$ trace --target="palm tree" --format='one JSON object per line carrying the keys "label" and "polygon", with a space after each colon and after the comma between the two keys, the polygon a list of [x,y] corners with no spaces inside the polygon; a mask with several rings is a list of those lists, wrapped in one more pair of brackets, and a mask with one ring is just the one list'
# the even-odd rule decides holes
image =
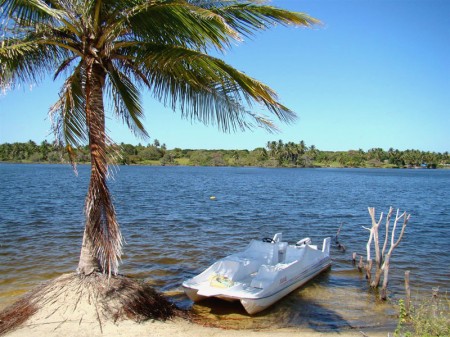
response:
{"label": "palm tree", "polygon": [[270,156],[273,158],[275,158],[277,149],[277,142],[275,141],[268,141],[266,146],[269,150],[270,152]]}
{"label": "palm tree", "polygon": [[291,122],[295,117],[294,112],[278,102],[276,94],[271,88],[235,69],[221,60],[208,54],[209,50],[225,51],[235,41],[276,24],[308,26],[319,22],[309,16],[265,5],[260,1],[224,0],[220,1],[186,0],[0,0],[0,18],[4,24],[4,32],[0,40],[0,87],[7,88],[28,82],[36,83],[52,71],[55,79],[66,76],[58,100],[49,110],[58,143],[66,148],[72,161],[76,159],[76,148],[89,143],[91,159],[90,181],[85,204],[86,219],[81,254],[77,271],[87,276],[96,270],[110,275],[117,273],[122,251],[122,238],[107,183],[109,151],[112,143],[105,130],[105,100],[111,104],[112,111],[137,135],[145,139],[148,135],[142,123],[143,112],[140,93],[142,88],[147,88],[154,97],[175,110],[181,110],[181,116],[218,126],[223,132],[262,126],[269,130],[275,127],[269,119],[254,112],[251,107],[257,102],[283,122]]}
{"label": "palm tree", "polygon": [[308,147],[307,147],[305,142],[302,139],[299,143],[299,149],[300,155],[303,155],[308,149]]}
{"label": "palm tree", "polygon": [[311,160],[315,160],[318,153],[318,151],[315,145],[311,145],[307,151]]}

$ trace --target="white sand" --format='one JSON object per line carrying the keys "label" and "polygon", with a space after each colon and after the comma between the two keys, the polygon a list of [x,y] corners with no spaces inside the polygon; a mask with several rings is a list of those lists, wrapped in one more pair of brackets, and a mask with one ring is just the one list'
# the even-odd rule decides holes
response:
{"label": "white sand", "polygon": [[[258,331],[246,330],[225,330],[217,328],[205,327],[185,321],[181,319],[177,319],[164,322],[156,321],[149,321],[142,323],[137,323],[130,321],[123,321],[117,324],[109,323],[100,326],[97,320],[91,321],[83,321],[81,324],[77,321],[52,322],[40,323],[33,321],[26,323],[24,327],[18,329],[6,335],[9,337],[49,337],[54,336],[62,337],[75,336],[79,337],[114,336],[134,337],[141,336],[168,337],[205,337],[209,336],[226,337],[248,336],[261,337],[291,337],[295,336],[310,337],[361,337],[364,335],[358,331],[340,331],[323,333],[312,330],[283,329]],[[378,333],[366,333],[371,337],[386,337],[387,333],[376,332]]]}
{"label": "white sand", "polygon": [[[62,337],[75,336],[80,337],[87,336],[91,337],[100,336],[120,336],[131,337],[144,336],[167,337],[204,337],[213,336],[224,337],[228,336],[281,337],[301,336],[306,337],[360,337],[364,336],[359,331],[347,330],[323,333],[308,329],[301,329],[289,328],[257,331],[251,330],[228,330],[198,325],[179,318],[169,320],[165,322],[152,320],[140,323],[129,320],[114,322],[111,318],[110,306],[105,310],[95,292],[88,287],[81,287],[79,282],[70,282],[75,279],[69,273],[57,279],[62,281],[53,283],[42,290],[43,296],[39,297],[39,310],[17,329],[5,335],[11,337]],[[388,332],[381,332],[366,334],[371,337],[386,337]]]}

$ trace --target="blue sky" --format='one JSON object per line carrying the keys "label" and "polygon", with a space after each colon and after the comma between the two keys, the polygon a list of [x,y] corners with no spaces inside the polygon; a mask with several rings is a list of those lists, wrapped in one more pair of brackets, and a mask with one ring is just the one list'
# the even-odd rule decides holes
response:
{"label": "blue sky", "polygon": [[[224,60],[245,73],[271,86],[278,94],[281,102],[296,112],[299,118],[291,125],[277,123],[281,133],[272,134],[259,130],[224,134],[216,128],[181,119],[179,112],[174,112],[155,101],[149,92],[142,93],[146,113],[145,126],[151,138],[145,142],[136,138],[111,116],[107,125],[113,139],[119,143],[152,143],[156,138],[170,149],[176,147],[196,149],[253,149],[264,145],[269,141],[281,139],[286,142],[304,140],[307,146],[314,145],[321,150],[369,149],[374,147],[444,152],[450,150],[450,38],[450,0],[348,0],[273,0],[271,4],[283,8],[307,13],[324,23],[311,29],[286,27],[277,27],[258,34],[251,40],[246,40],[222,56]],[[51,140],[50,123],[47,114],[49,107],[55,102],[60,84],[49,79],[35,86],[24,87],[0,96],[0,143]]]}

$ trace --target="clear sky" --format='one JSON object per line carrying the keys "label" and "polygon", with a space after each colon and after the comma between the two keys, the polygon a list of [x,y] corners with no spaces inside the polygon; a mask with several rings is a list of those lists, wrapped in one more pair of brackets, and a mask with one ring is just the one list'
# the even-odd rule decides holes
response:
{"label": "clear sky", "polygon": [[[252,149],[263,146],[269,141],[281,139],[286,142],[304,140],[307,146],[314,145],[321,150],[369,149],[374,147],[443,152],[450,150],[450,19],[450,0],[273,0],[271,4],[283,8],[307,13],[324,23],[312,29],[277,27],[258,34],[254,38],[236,46],[222,57],[228,63],[272,87],[279,95],[281,102],[296,112],[300,118],[291,125],[277,123],[281,132],[273,134],[260,130],[224,134],[216,128],[181,119],[179,112],[173,112],[154,100],[149,92],[143,92],[146,115],[145,126],[151,137],[147,142],[137,139],[112,116],[107,125],[112,137],[118,143],[152,143],[155,138],[169,148],[214,149]],[[35,86],[22,88],[0,96],[0,143],[52,140],[47,112],[56,99],[61,83],[54,83],[49,79]]]}

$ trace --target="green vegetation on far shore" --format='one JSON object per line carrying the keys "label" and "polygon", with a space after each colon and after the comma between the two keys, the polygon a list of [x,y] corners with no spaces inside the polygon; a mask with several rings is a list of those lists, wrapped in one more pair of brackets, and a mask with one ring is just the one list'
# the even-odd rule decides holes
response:
{"label": "green vegetation on far shore", "polygon": [[[143,145],[120,144],[117,148],[117,163],[127,165],[172,165],[195,166],[238,166],[269,167],[342,167],[383,168],[450,168],[450,156],[448,152],[442,153],[408,150],[402,151],[391,148],[386,151],[380,148],[374,148],[367,151],[360,150],[336,151],[321,151],[313,145],[308,146],[302,141],[298,143],[278,141],[268,142],[264,147],[260,147],[253,150],[221,150],[183,149],[179,148],[167,149],[166,145],[154,140],[153,144]],[[64,150],[54,144],[44,141],[38,144],[30,140],[25,143],[5,143],[0,145],[0,161],[5,162],[40,163],[68,163],[69,159]],[[76,160],[80,163],[90,163],[89,147],[78,148]]]}

